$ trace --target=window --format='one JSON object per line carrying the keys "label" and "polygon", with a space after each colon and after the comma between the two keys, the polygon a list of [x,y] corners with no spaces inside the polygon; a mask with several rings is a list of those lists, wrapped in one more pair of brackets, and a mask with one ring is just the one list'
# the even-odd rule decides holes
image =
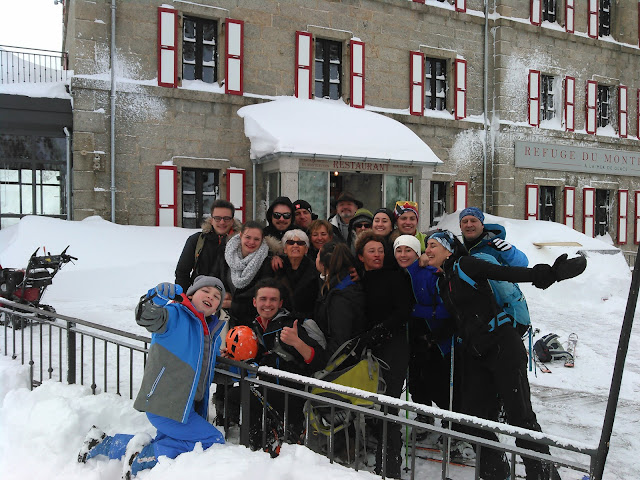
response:
{"label": "window", "polygon": [[425,57],[425,109],[436,110],[446,110],[446,92],[447,88],[446,79],[446,60],[428,57]]}
{"label": "window", "polygon": [[611,100],[610,89],[608,86],[598,85],[597,123],[597,127],[604,127],[610,124],[610,104]]}
{"label": "window", "polygon": [[217,81],[217,41],[217,21],[185,16],[183,23],[183,57],[182,74],[184,80],[201,80],[207,83],[213,83]]}
{"label": "window", "polygon": [[547,75],[541,75],[541,90],[540,119],[541,121],[554,119],[556,114],[554,103],[555,99],[554,88],[554,77]]}
{"label": "window", "polygon": [[202,222],[210,213],[213,201],[219,198],[219,170],[214,170],[196,169],[182,168],[182,226],[185,228],[199,228]]}
{"label": "window", "polygon": [[341,89],[342,73],[342,43],[340,42],[317,38],[315,42],[315,97],[321,98],[340,99],[342,95]]}
{"label": "window", "polygon": [[446,210],[446,182],[431,182],[430,201],[430,226],[433,226],[441,220]]}
{"label": "window", "polygon": [[556,22],[556,0],[542,0],[542,20],[554,23]]}
{"label": "window", "polygon": [[65,194],[66,172],[66,142],[64,138],[0,135],[0,229],[14,224],[26,215],[42,215],[57,218],[66,218],[66,198]]}
{"label": "window", "polygon": [[608,36],[610,35],[611,17],[611,0],[599,0],[600,3],[598,19],[599,17],[599,28],[598,32],[600,37]]}
{"label": "window", "polygon": [[555,221],[556,217],[556,188],[552,186],[539,186],[539,220],[548,221]]}
{"label": "window", "polygon": [[610,214],[611,207],[610,202],[610,192],[607,190],[595,189],[595,236],[601,236],[606,234],[609,230],[608,225],[608,221]]}

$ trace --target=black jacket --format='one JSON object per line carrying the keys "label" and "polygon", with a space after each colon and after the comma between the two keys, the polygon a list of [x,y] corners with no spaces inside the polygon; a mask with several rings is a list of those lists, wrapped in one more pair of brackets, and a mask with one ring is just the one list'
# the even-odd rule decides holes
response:
{"label": "black jacket", "polygon": [[366,299],[365,310],[367,329],[382,323],[391,334],[398,333],[404,335],[404,327],[409,319],[415,302],[409,276],[406,271],[398,269],[383,269],[367,271],[362,275],[362,282]]}
{"label": "black jacket", "polygon": [[327,340],[327,356],[329,357],[345,342],[364,332],[366,328],[365,307],[365,298],[364,291],[360,282],[353,282],[346,271],[341,279],[335,278],[330,283],[331,288],[317,299],[314,315],[314,319],[324,333]]}
{"label": "black jacket", "polygon": [[[186,291],[188,287],[192,284],[196,276],[201,275],[213,276],[222,279],[225,261],[224,258],[224,248],[228,239],[228,235],[218,235],[212,227],[210,223],[206,222],[202,226],[202,231],[189,236],[184,246],[175,270],[175,283],[179,285]],[[195,256],[196,246],[201,235],[204,239],[204,244],[197,260]],[[241,228],[240,224],[234,221],[234,225],[229,235],[233,235],[236,232]],[[225,282],[225,288],[229,287]]]}
{"label": "black jacket", "polygon": [[273,273],[271,266],[271,257],[267,256],[262,265],[252,280],[245,287],[239,288],[234,287],[231,278],[231,272],[225,261],[223,277],[221,279],[228,290],[232,297],[232,302],[228,312],[230,316],[229,327],[231,328],[238,325],[250,325],[257,314],[255,307],[253,305],[253,298],[255,294],[255,285],[260,279],[272,277]]}
{"label": "black jacket", "polygon": [[[258,335],[260,347],[256,360],[260,366],[267,366],[293,373],[310,376],[316,371],[324,368],[326,361],[324,349],[317,337],[323,335],[312,320],[306,321],[291,314],[285,309],[281,309],[277,314],[267,325],[265,330],[255,317],[250,326]],[[296,349],[280,341],[280,331],[285,327],[293,327],[295,319],[298,319],[298,337],[315,350],[314,356],[309,364],[305,363],[304,359]]]}
{"label": "black jacket", "polygon": [[[452,316],[455,322],[455,334],[462,339],[464,346],[471,349],[473,353],[481,355],[499,340],[500,335],[492,332],[489,323],[500,311],[487,279],[502,280],[512,282],[532,282],[534,278],[533,268],[519,267],[509,267],[493,264],[471,256],[466,255],[459,258],[459,265],[463,272],[477,282],[477,289],[458,277],[454,268],[456,260],[453,255],[443,265],[443,272],[438,280],[438,291],[447,310]],[[512,324],[506,324],[510,329]]]}
{"label": "black jacket", "polygon": [[284,306],[290,311],[302,318],[313,318],[315,302],[318,295],[319,285],[319,274],[315,267],[315,260],[313,263],[307,256],[303,257],[302,261],[297,270],[294,271],[288,258],[285,255],[282,259],[284,264],[282,268],[276,271],[275,276],[287,290],[288,298],[285,299]]}

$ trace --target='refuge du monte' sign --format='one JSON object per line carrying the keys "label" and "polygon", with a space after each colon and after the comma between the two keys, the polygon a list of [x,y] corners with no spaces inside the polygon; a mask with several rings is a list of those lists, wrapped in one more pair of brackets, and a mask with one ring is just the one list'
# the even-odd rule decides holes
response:
{"label": "'refuge du monte' sign", "polygon": [[640,152],[605,149],[580,147],[577,146],[515,141],[515,166],[518,167],[548,170],[555,170],[616,175],[640,176]]}

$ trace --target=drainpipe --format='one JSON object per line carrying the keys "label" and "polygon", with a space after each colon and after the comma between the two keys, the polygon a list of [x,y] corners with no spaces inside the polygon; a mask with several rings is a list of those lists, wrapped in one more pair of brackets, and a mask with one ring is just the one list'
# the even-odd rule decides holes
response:
{"label": "drainpipe", "polygon": [[115,178],[115,121],[116,99],[116,85],[115,78],[116,56],[116,0],[111,0],[111,48],[110,52],[111,60],[111,75],[110,98],[110,155],[111,183],[110,187],[111,195],[111,220],[114,224],[116,220],[115,216],[116,212],[115,195],[116,191]]}
{"label": "drainpipe", "polygon": [[253,186],[252,191],[252,219],[256,221],[256,206],[257,208],[256,201],[256,165],[257,161],[253,160],[252,161],[252,182]]}
{"label": "drainpipe", "polygon": [[71,139],[70,134],[66,126],[62,128],[66,137],[66,200],[67,220],[71,220]]}
{"label": "drainpipe", "polygon": [[484,124],[483,160],[483,182],[482,205],[482,210],[486,212],[487,203],[486,199],[487,191],[487,161],[489,136],[488,125],[488,91],[489,87],[488,82],[489,58],[489,23],[488,18],[489,0],[485,0],[484,5],[484,15],[485,19],[484,32],[484,75],[483,84]]}

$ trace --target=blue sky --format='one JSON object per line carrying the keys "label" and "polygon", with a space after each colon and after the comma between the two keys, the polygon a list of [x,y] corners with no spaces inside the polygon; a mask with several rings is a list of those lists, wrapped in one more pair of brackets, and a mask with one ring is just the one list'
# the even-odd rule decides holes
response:
{"label": "blue sky", "polygon": [[0,45],[4,45],[35,48],[58,51],[62,49],[62,4],[54,5],[54,0],[0,0]]}

